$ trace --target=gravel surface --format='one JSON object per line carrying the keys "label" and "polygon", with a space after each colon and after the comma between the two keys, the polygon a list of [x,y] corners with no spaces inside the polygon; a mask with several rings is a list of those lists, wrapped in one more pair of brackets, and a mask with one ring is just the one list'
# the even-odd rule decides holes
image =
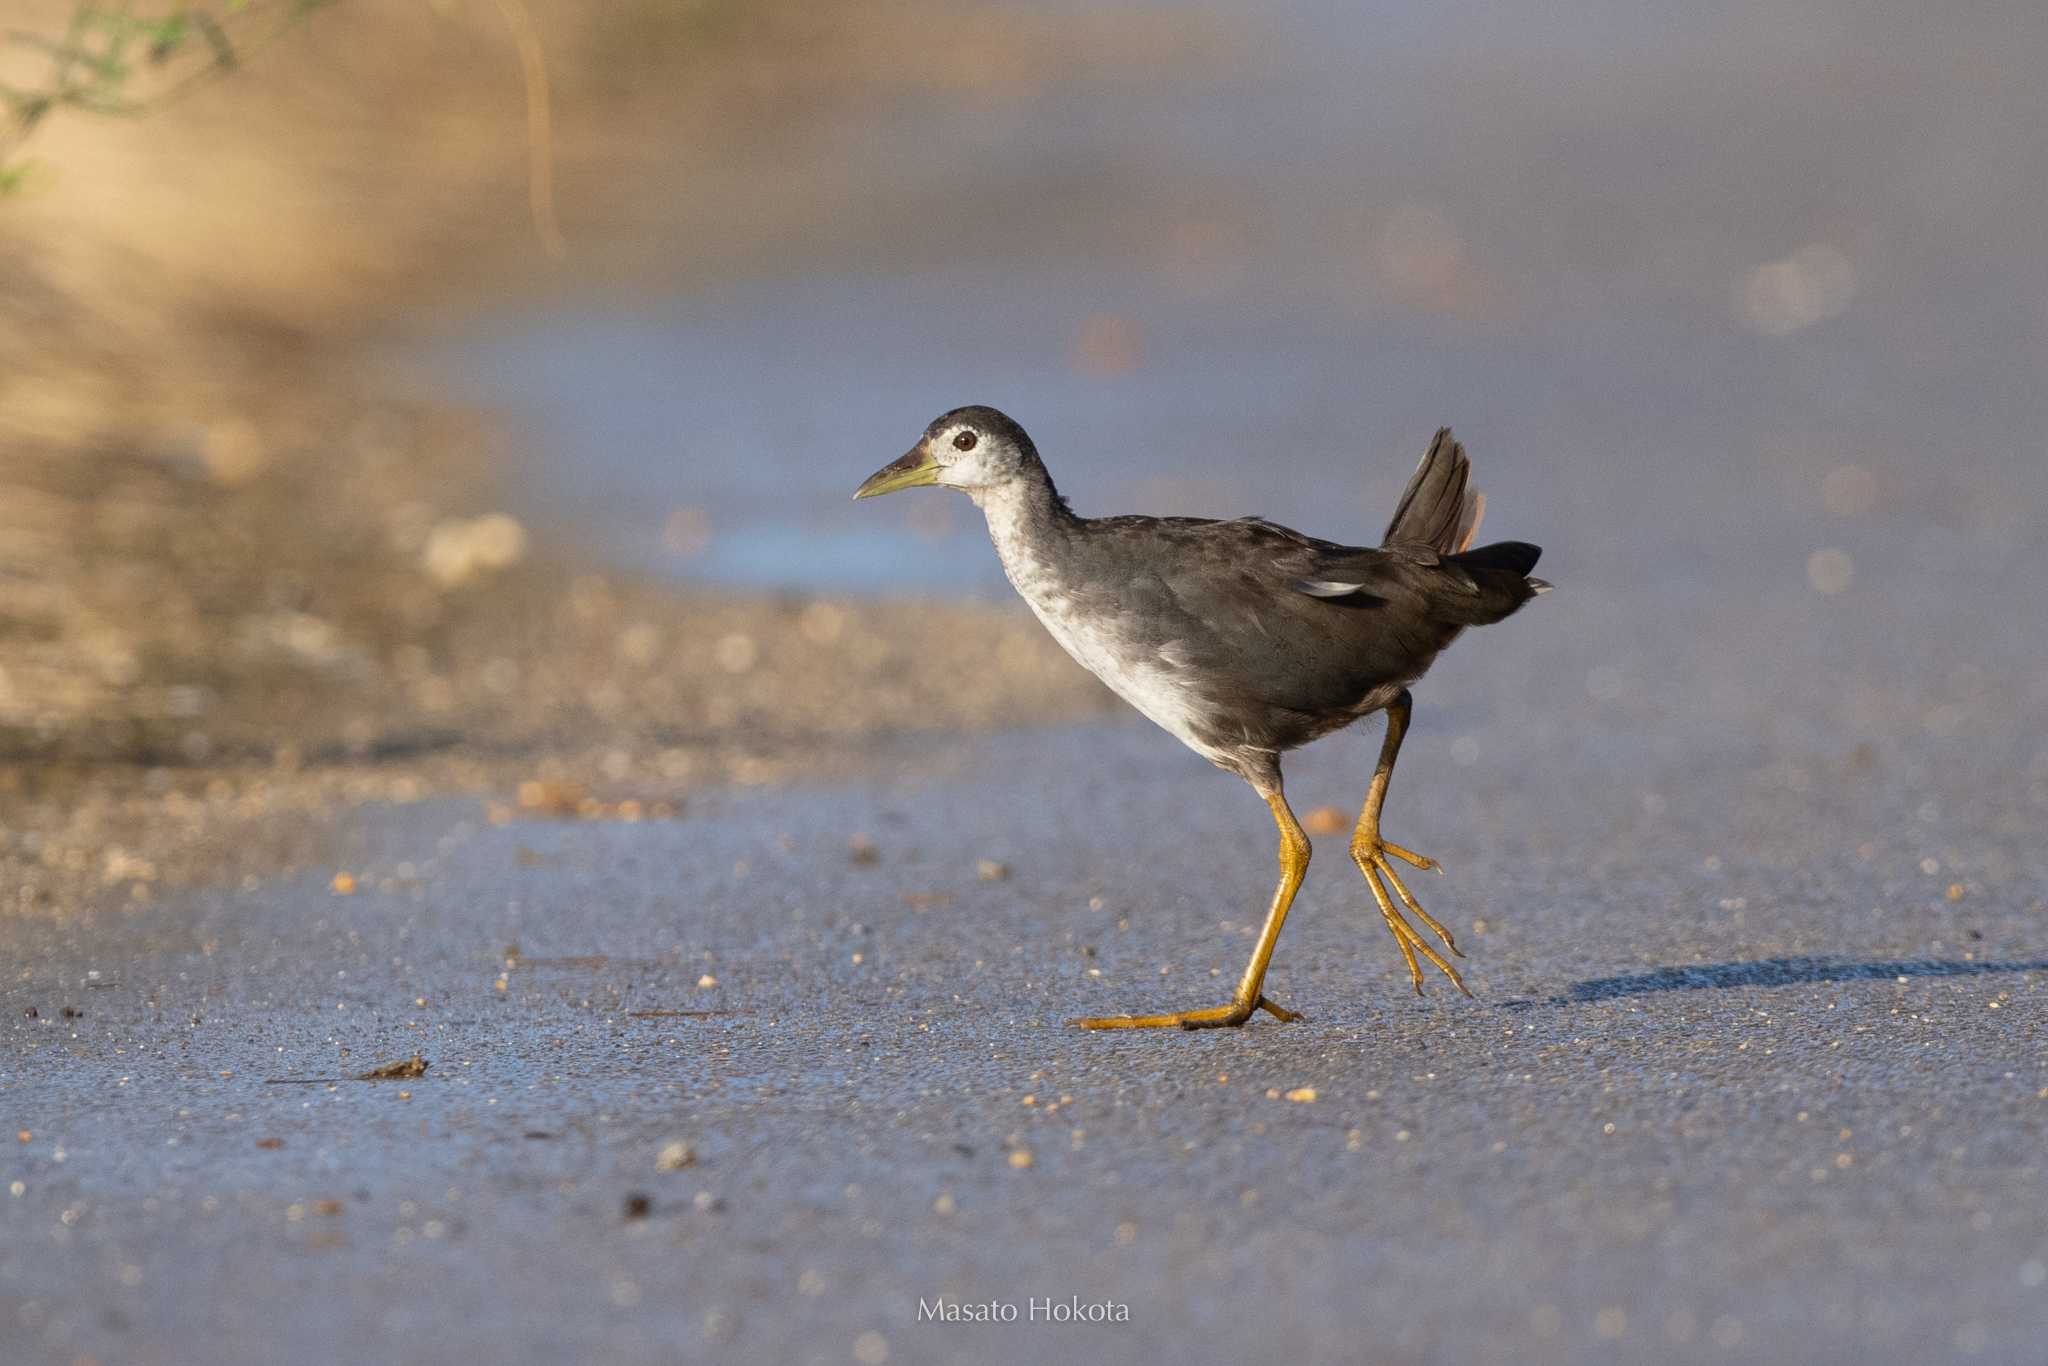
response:
{"label": "gravel surface", "polygon": [[[1864,646],[1901,600],[1801,590],[1730,615],[1763,649],[1733,650],[1675,589],[1661,610],[1695,627],[1650,676],[1627,662],[1635,626],[1591,589],[1561,592],[1452,652],[1422,689],[1387,833],[1446,862],[1417,892],[1466,944],[1470,1002],[1438,982],[1418,1001],[1355,873],[1326,836],[1267,987],[1308,1020],[1197,1034],[1085,1035],[1070,1015],[1219,1003],[1240,968],[1273,872],[1268,818],[1250,793],[1139,722],[910,744],[838,785],[699,793],[671,820],[491,820],[473,799],[349,807],[325,834],[335,862],[226,887],[172,889],[143,910],[13,916],[0,1091],[12,1140],[0,1200],[0,1338],[7,1361],[1175,1361],[2034,1360],[2048,1326],[2048,1083],[2043,1024],[2048,972],[2048,766],[2038,752],[2039,645],[1958,614],[1914,625],[1915,656],[1858,692]],[[1295,757],[1289,792],[1302,812],[1358,800],[1378,739],[1371,724]],[[1033,1321],[1033,1304],[1103,1306],[1111,1321]],[[381,1082],[344,1079],[418,1053],[425,1075]],[[1016,1322],[920,1322],[920,1306],[960,1315],[1017,1313]]]}

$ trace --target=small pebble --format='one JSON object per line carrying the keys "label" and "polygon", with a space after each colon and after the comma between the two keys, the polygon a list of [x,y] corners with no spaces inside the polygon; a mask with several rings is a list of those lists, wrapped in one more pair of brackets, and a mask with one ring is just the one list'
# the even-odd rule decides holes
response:
{"label": "small pebble", "polygon": [[681,1141],[672,1141],[664,1146],[657,1155],[656,1169],[660,1172],[671,1172],[693,1165],[696,1160],[696,1154],[689,1144]]}
{"label": "small pebble", "polygon": [[1303,824],[1308,833],[1320,835],[1333,835],[1343,833],[1350,828],[1351,819],[1348,813],[1338,807],[1324,806],[1310,810]]}

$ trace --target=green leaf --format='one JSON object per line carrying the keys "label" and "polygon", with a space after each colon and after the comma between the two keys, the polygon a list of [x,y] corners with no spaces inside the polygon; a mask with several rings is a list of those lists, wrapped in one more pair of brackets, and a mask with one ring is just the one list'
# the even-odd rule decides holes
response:
{"label": "green leaf", "polygon": [[0,165],[0,198],[23,195],[33,190],[40,184],[46,184],[52,179],[50,166],[38,159],[24,159]]}
{"label": "green leaf", "polygon": [[6,103],[13,111],[17,119],[24,124],[32,124],[47,113],[52,101],[50,96],[43,92],[29,92],[9,86],[0,86],[0,102]]}
{"label": "green leaf", "polygon": [[34,33],[14,32],[7,35],[11,42],[44,52],[60,63],[83,65],[105,80],[117,80],[125,78],[129,69],[113,54],[96,52],[77,43],[60,42]]}
{"label": "green leaf", "polygon": [[191,17],[181,13],[146,26],[150,45],[150,58],[159,64],[168,60],[190,37],[194,26]]}

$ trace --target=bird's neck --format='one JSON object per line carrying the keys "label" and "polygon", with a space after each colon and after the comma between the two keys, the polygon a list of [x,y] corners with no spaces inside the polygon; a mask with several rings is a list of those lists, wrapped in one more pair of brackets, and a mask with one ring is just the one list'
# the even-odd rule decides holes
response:
{"label": "bird's neck", "polygon": [[1046,552],[1060,540],[1074,517],[1046,474],[1040,471],[1035,478],[1019,478],[986,488],[972,490],[970,495],[985,515],[991,539],[1013,584],[1028,594],[1025,583],[1047,570]]}

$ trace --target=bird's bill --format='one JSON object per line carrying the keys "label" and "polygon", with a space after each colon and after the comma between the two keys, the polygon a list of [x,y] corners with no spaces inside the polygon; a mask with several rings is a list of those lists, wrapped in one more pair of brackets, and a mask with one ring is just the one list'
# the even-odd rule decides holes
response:
{"label": "bird's bill", "polygon": [[875,472],[857,490],[854,497],[859,499],[891,493],[903,489],[936,484],[941,466],[930,455],[926,446],[922,444]]}

